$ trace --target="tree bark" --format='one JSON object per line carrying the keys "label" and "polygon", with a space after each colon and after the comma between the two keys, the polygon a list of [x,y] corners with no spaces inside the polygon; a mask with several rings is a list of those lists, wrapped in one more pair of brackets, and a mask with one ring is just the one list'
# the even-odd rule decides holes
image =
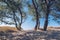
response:
{"label": "tree bark", "polygon": [[32,0],[32,2],[34,6],[36,13],[36,23],[35,30],[39,29],[40,25],[39,17],[38,8],[38,6],[37,8],[34,2],[34,0]]}
{"label": "tree bark", "polygon": [[45,1],[46,4],[47,8],[46,12],[47,10],[46,14],[44,26],[44,31],[46,31],[47,30],[48,22],[49,15],[50,11],[49,7],[50,7],[48,0],[45,0]]}
{"label": "tree bark", "polygon": [[15,11],[13,11],[13,17],[15,24],[15,25],[18,30],[20,30],[18,27],[16,20],[16,16],[15,18],[16,14],[15,16]]}
{"label": "tree bark", "polygon": [[40,22],[37,18],[36,21],[35,31],[36,30],[38,30],[40,26]]}
{"label": "tree bark", "polygon": [[49,13],[47,12],[45,20],[44,27],[44,31],[48,30],[47,29],[48,23],[48,19]]}
{"label": "tree bark", "polygon": [[19,5],[18,9],[20,13],[21,17],[21,22],[19,22],[19,28],[22,29],[21,27],[23,18],[22,16],[22,12],[20,8],[20,7]]}

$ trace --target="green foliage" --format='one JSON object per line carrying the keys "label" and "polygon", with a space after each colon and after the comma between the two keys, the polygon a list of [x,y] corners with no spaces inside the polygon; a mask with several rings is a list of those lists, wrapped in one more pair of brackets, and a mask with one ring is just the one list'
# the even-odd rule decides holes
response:
{"label": "green foliage", "polygon": [[[31,16],[33,21],[37,20],[36,19],[36,9],[34,7],[36,6],[37,7],[38,17],[39,19],[43,17],[45,18],[46,16],[47,9],[47,5],[44,0],[34,0],[35,6],[33,5],[32,0],[0,0],[0,22],[3,22],[7,24],[15,24],[13,16],[15,14],[15,16],[14,16],[16,19],[17,23],[21,22],[19,23],[21,23],[22,20],[22,23],[25,22],[26,19],[29,14]],[[60,21],[60,0],[47,0],[51,3],[48,4],[50,5],[49,7],[50,13],[48,14],[54,17],[54,18],[52,19],[58,22]],[[24,7],[27,7],[28,10],[27,13],[25,9],[24,11]],[[7,18],[11,20],[13,21],[8,21]],[[13,12],[14,10],[14,14]],[[58,12],[59,12],[59,13],[58,14]],[[22,14],[22,15],[21,16],[21,14]],[[19,25],[20,24],[18,24],[18,25]]]}
{"label": "green foliage", "polygon": [[[15,11],[15,13],[17,17],[17,14],[19,14],[19,16],[21,16],[20,13],[17,13],[17,12],[19,12],[19,11],[16,11],[20,9],[18,7],[20,7],[22,9],[21,7],[24,7],[24,6],[22,6],[22,1],[20,2],[20,0],[0,0],[1,3],[0,3],[1,5],[0,5],[0,11],[3,11],[0,14],[3,14],[0,16],[1,18],[4,17],[4,18],[10,18],[13,19],[13,11]],[[26,19],[26,13],[25,12],[22,13],[23,15],[22,17],[23,17],[23,19]],[[9,24],[6,22],[3,21],[2,22]],[[20,21],[20,18],[19,18],[19,21]],[[18,17],[16,19],[18,19]],[[5,3],[3,4],[3,3]],[[5,17],[5,16],[7,16]],[[17,14],[16,13],[17,13]]]}

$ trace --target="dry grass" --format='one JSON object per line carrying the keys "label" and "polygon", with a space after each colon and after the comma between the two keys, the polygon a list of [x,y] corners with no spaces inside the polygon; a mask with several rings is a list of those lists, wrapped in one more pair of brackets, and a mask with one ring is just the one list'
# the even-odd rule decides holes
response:
{"label": "dry grass", "polygon": [[[6,26],[0,26],[0,31],[10,31],[8,30],[14,31],[18,31],[16,27],[12,27]],[[47,30],[58,30],[56,29],[60,30],[60,27],[48,27]],[[39,29],[42,30],[44,29]]]}
{"label": "dry grass", "polygon": [[9,30],[14,31],[18,31],[15,27],[3,26],[1,27],[0,25],[0,31],[8,31]]}
{"label": "dry grass", "polygon": [[60,31],[60,27],[48,27],[47,30],[53,30]]}

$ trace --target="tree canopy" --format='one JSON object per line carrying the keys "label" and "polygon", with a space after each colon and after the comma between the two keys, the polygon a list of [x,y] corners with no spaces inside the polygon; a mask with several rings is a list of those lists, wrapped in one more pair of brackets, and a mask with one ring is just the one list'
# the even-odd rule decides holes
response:
{"label": "tree canopy", "polygon": [[[60,0],[0,0],[0,21],[1,23],[10,24],[10,25],[15,24],[17,29],[19,30],[22,29],[21,26],[25,21],[26,20],[28,15],[32,16],[33,21],[37,22],[36,23],[35,28],[36,30],[39,29],[40,25],[40,19],[43,18],[45,19],[44,26],[44,30],[46,30],[49,22],[50,17],[48,16],[52,16],[53,18],[51,19],[59,23],[60,23]],[[25,11],[24,9],[25,7],[29,9],[26,9],[29,11]]]}

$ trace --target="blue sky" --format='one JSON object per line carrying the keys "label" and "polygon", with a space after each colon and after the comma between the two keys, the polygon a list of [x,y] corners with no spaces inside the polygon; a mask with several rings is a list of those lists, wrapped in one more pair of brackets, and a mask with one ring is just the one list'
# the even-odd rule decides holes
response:
{"label": "blue sky", "polygon": [[[24,23],[22,24],[22,28],[26,30],[33,29],[35,26],[35,21],[32,21],[32,17],[30,16],[28,16],[28,17]],[[52,17],[49,19],[49,23],[48,26],[59,27],[60,25],[55,21],[54,21],[51,19],[53,17],[49,16]],[[40,19],[40,27],[43,27],[44,25],[44,19]],[[24,11],[26,11],[27,13],[28,10],[26,6],[24,7]],[[6,24],[2,24],[0,25],[4,25]],[[12,26],[14,26],[13,24]],[[31,0],[30,1],[31,3]],[[11,26],[11,25],[10,24],[10,26]]]}
{"label": "blue sky", "polygon": [[[23,29],[33,29],[35,26],[35,21],[32,20],[32,16],[28,16],[28,17],[24,23],[22,25]],[[49,15],[50,19],[49,17],[49,22],[48,26],[57,27],[59,27],[60,25],[55,21],[51,19],[54,17],[50,16]],[[43,28],[44,24],[44,19],[42,17],[40,20],[40,27]],[[27,13],[28,10],[29,9],[25,7],[24,9]],[[59,13],[60,13],[60,12],[59,11]]]}
{"label": "blue sky", "polygon": [[[35,21],[32,21],[32,16],[28,16],[28,17],[24,23],[22,24],[22,28],[25,29],[33,29],[35,26]],[[55,21],[51,19],[54,17],[50,16],[49,15],[50,19],[49,17],[49,22],[48,26],[59,27],[60,25]],[[43,28],[44,24],[44,19],[42,17],[40,20],[40,27]],[[27,6],[26,8],[25,6],[24,11],[26,11],[27,13],[28,9]]]}
{"label": "blue sky", "polygon": [[[22,28],[25,30],[29,30],[34,28],[35,26],[35,22],[34,20],[33,22],[31,17],[28,17],[24,23],[22,24]],[[48,26],[59,27],[60,25],[54,21],[52,20],[50,20]],[[41,19],[40,22],[40,27],[43,28],[44,23],[44,19]],[[0,27],[1,25],[4,26],[2,25],[6,26],[5,24],[1,24]],[[8,26],[13,26],[15,25],[6,25]]]}
{"label": "blue sky", "polygon": [[[32,18],[28,18],[25,23],[22,24],[23,29],[33,29],[35,26],[35,22],[30,19]],[[59,27],[60,25],[54,21],[52,20],[50,20],[48,26],[57,27]],[[41,19],[40,22],[41,23],[40,26],[42,29],[44,24],[44,19]]]}
{"label": "blue sky", "polygon": [[[22,25],[22,28],[25,30],[29,30],[34,28],[35,26],[35,21],[32,20],[32,16],[28,16],[26,20]],[[51,15],[50,17],[48,26],[59,27],[60,26],[57,22],[52,20],[53,17]],[[40,28],[43,28],[44,24],[44,19],[40,19]],[[5,25],[4,26],[7,24],[1,24],[0,26],[3,25],[1,26]],[[25,11],[27,11],[27,8],[24,8]],[[13,25],[7,25],[10,26],[15,26]],[[8,20],[9,20],[9,19],[8,18]]]}

